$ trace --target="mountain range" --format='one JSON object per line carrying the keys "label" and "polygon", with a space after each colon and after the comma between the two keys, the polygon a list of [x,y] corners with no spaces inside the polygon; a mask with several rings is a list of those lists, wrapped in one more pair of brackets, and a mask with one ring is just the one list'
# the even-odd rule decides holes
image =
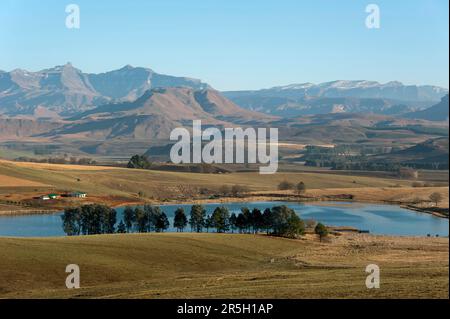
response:
{"label": "mountain range", "polygon": [[309,144],[332,144],[348,142],[355,143],[384,143],[399,139],[407,143],[448,135],[448,94],[446,89],[428,86],[405,86],[397,82],[382,84],[366,81],[336,81],[317,85],[311,84],[292,85],[257,91],[219,92],[206,83],[192,78],[163,75],[146,68],[126,66],[118,70],[97,74],[84,73],[70,64],[35,72],[17,70],[0,73],[0,141],[14,141],[26,139],[59,142],[74,149],[90,153],[114,154],[124,147],[141,147],[157,141],[167,141],[172,129],[176,127],[191,127],[193,119],[201,119],[204,126],[213,125],[220,127],[246,126],[261,127],[279,127],[281,139]]}
{"label": "mountain range", "polygon": [[355,113],[366,112],[388,115],[401,115],[426,108],[434,104],[448,93],[447,89],[434,86],[427,86],[405,85],[399,82],[391,82],[383,84],[373,81],[333,81],[316,85],[311,83],[297,84],[253,91],[234,91],[222,92],[225,96],[244,108],[284,117],[318,114],[349,112]]}
{"label": "mountain range", "polygon": [[[98,74],[85,73],[68,63],[67,64],[35,72],[18,69],[8,72],[0,71],[0,113],[10,116],[25,115],[34,118],[51,118],[55,119],[71,117],[103,105],[136,101],[149,90],[157,88],[170,88],[177,87],[198,90],[212,89],[210,85],[197,79],[160,74],[148,68],[125,66],[120,69]],[[341,81],[316,84],[309,83],[288,85],[253,91],[234,91],[222,92],[221,101],[228,105],[232,102],[242,108],[281,117],[347,112],[357,113],[359,112],[401,116],[405,114],[420,111],[436,103],[448,93],[448,89],[427,85],[423,86],[407,85],[395,81],[383,84],[373,81]]]}
{"label": "mountain range", "polygon": [[65,116],[78,113],[114,101],[132,101],[138,98],[150,89],[160,87],[186,87],[196,89],[204,89],[210,87],[199,80],[185,77],[178,77],[159,74],[148,68],[134,67],[128,65],[118,70],[97,74],[84,73],[68,63],[64,65],[35,72],[18,69],[8,72],[0,71],[0,114],[15,115],[20,114],[35,115],[39,117],[53,117],[59,115]]}
{"label": "mountain range", "polygon": [[229,96],[245,96],[252,95],[285,97],[289,98],[310,97],[347,97],[370,98],[379,98],[409,101],[436,101],[449,91],[439,87],[427,85],[422,86],[412,85],[405,85],[397,81],[392,81],[384,84],[374,81],[359,80],[355,81],[338,80],[336,81],[326,82],[318,84],[308,83],[287,85],[254,91],[237,91],[225,92]]}

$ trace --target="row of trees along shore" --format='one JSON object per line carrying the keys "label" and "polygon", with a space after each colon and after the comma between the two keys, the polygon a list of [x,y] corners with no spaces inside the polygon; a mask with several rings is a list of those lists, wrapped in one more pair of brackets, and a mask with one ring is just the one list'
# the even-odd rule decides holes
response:
{"label": "row of trees along shore", "polygon": [[[189,227],[192,232],[200,232],[214,230],[219,233],[253,233],[264,232],[270,235],[294,238],[305,233],[305,223],[293,210],[284,205],[267,208],[263,211],[256,208],[252,210],[242,206],[240,214],[230,213],[227,207],[222,206],[216,207],[211,215],[207,215],[206,209],[201,205],[192,205],[189,218],[182,207],[176,209],[173,220],[173,226],[178,232],[182,232]],[[169,228],[170,224],[168,217],[160,207],[148,205],[134,208],[126,207],[123,213],[123,217],[117,225],[117,214],[115,210],[103,205],[93,204],[80,207],[66,209],[62,217],[63,230],[68,236],[137,232],[143,233],[150,232],[164,232]]]}

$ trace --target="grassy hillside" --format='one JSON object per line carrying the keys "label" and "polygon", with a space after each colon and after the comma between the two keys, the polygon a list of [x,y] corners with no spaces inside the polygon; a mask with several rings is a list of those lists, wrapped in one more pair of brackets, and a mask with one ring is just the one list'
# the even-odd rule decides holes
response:
{"label": "grassy hillside", "polygon": [[388,187],[399,184],[408,185],[409,182],[396,180],[371,177],[335,175],[312,173],[279,173],[272,175],[263,175],[253,172],[222,174],[208,174],[130,169],[105,167],[27,163],[17,163],[0,160],[0,175],[8,176],[32,181],[51,186],[59,190],[80,190],[85,191],[92,195],[107,195],[131,197],[136,197],[139,191],[150,197],[162,197],[167,198],[180,193],[179,187],[180,185],[217,190],[224,185],[232,186],[236,184],[246,186],[249,190],[260,191],[275,190],[281,181],[287,180],[293,183],[304,182],[309,189],[330,188]]}
{"label": "grassy hillside", "polygon": [[[77,206],[81,204],[94,202],[115,206],[138,203],[175,203],[199,201],[249,201],[286,199],[298,200],[298,195],[293,191],[277,191],[278,184],[284,180],[295,184],[302,180],[307,186],[306,198],[320,200],[331,200],[338,195],[352,196],[356,201],[371,201],[401,204],[417,203],[417,198],[429,205],[428,195],[435,191],[441,193],[444,199],[438,205],[448,209],[448,184],[444,181],[425,189],[411,186],[414,181],[372,176],[359,176],[325,172],[282,172],[272,175],[261,175],[256,172],[239,172],[223,174],[210,174],[131,169],[110,167],[29,163],[23,163],[0,160],[0,211],[14,212],[20,210],[63,209],[69,206]],[[49,201],[41,201],[37,198],[43,194],[66,191],[83,191],[88,193],[88,199],[63,198]],[[223,196],[222,190],[225,185],[229,189],[234,185],[244,186],[245,192],[236,197],[231,195]]]}
{"label": "grassy hillside", "polygon": [[[319,243],[316,239],[292,240],[268,237],[260,235],[168,233],[164,234],[152,234],[110,235],[66,238],[28,239],[0,238],[0,298],[46,297],[163,298],[228,298],[232,297],[249,298],[320,298],[427,297],[448,298],[448,238],[396,238],[359,235],[348,235],[333,239],[328,243]],[[81,272],[81,289],[69,290],[65,288],[65,266],[72,263],[79,264]],[[381,289],[369,290],[365,288],[365,267],[373,262],[381,267]]]}

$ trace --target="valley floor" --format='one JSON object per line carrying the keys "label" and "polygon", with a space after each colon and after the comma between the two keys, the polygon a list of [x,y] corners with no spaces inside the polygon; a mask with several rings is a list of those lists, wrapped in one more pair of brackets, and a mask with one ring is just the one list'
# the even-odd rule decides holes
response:
{"label": "valley floor", "polygon": [[[232,202],[282,200],[306,201],[341,200],[351,199],[355,201],[388,203],[399,205],[413,205],[426,209],[436,205],[428,199],[431,193],[438,192],[443,199],[438,203],[438,207],[448,211],[449,195],[448,183],[440,182],[428,187],[412,187],[416,181],[383,177],[350,175],[345,174],[321,172],[282,172],[272,175],[261,175],[255,172],[237,172],[225,174],[209,174],[118,168],[114,167],[24,163],[0,160],[0,215],[50,212],[89,203],[100,203],[115,207],[126,205],[149,203],[157,204],[182,203]],[[88,195],[86,199],[70,198],[43,201],[39,200],[39,196],[51,193],[64,193],[73,191],[86,191]],[[294,184],[303,181],[308,189],[301,197],[293,191],[277,191],[278,184],[284,181]],[[217,196],[224,186],[229,189],[236,184],[247,190],[239,195]],[[446,170],[442,175],[448,175]]]}
{"label": "valley floor", "polygon": [[[154,233],[54,238],[0,238],[0,298],[448,298],[449,288],[449,238],[423,238],[378,236],[359,234],[348,234],[337,237],[331,236],[327,242],[320,243],[313,234],[296,240],[269,237],[264,235],[169,233]],[[65,288],[65,267],[69,264],[79,264],[81,275],[81,289],[69,289]],[[380,267],[381,285],[379,289],[366,289],[365,282],[366,276],[365,269],[368,264],[376,264]]]}

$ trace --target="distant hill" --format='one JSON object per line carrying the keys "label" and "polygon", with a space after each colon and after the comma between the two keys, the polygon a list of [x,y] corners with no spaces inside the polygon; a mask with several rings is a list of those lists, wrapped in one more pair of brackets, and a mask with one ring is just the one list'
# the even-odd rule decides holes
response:
{"label": "distant hill", "polygon": [[84,112],[77,116],[70,118],[70,122],[62,127],[48,133],[49,136],[71,136],[79,138],[85,137],[103,139],[124,137],[131,138],[143,138],[161,139],[168,138],[172,129],[176,127],[192,127],[192,120],[202,120],[202,124],[209,125],[214,124],[219,126],[240,124],[265,123],[277,119],[264,114],[242,109],[222,96],[219,92],[211,89],[204,89],[196,90],[188,88],[158,88],[146,91],[141,97],[134,101],[102,105],[94,109]]}
{"label": "distant hill", "polygon": [[23,138],[45,133],[57,128],[63,124],[58,123],[40,120],[20,119],[12,118],[0,118],[0,141],[9,140],[15,140]]}
{"label": "distant hill", "polygon": [[417,145],[399,152],[392,154],[412,155],[410,156],[418,155],[426,157],[430,157],[432,158],[445,155],[448,156],[449,148],[449,138],[441,138],[429,140],[423,143],[417,144]]}
{"label": "distant hill", "polygon": [[449,117],[449,94],[443,97],[439,103],[428,108],[424,110],[410,113],[406,114],[405,117],[409,118],[429,120],[432,121],[448,121]]}
{"label": "distant hill", "polygon": [[[279,138],[287,153],[295,155],[304,145],[347,145],[361,149],[368,149],[369,154],[403,151],[412,146],[442,137],[448,138],[448,124],[423,120],[403,119],[382,115],[355,113],[334,113],[287,118],[276,118],[263,114],[241,109],[213,90],[197,90],[181,88],[151,89],[140,98],[133,102],[107,104],[86,112],[78,116],[56,122],[14,118],[4,118],[0,120],[0,138],[19,149],[27,150],[31,154],[43,145],[58,145],[58,154],[76,154],[80,156],[125,156],[144,153],[150,149],[149,154],[162,159],[161,155],[167,155],[167,145],[171,143],[168,139],[172,129],[179,127],[191,128],[193,119],[201,119],[204,127],[213,125],[219,128],[240,126],[245,127],[275,127],[279,129]],[[391,158],[382,157],[373,159],[383,162],[405,161],[414,157],[401,153]]]}
{"label": "distant hill", "polygon": [[419,103],[401,102],[378,98],[365,98],[343,97],[332,98],[328,97],[311,97],[295,99],[293,98],[271,97],[253,97],[231,98],[235,103],[247,109],[253,110],[269,114],[285,117],[292,117],[308,115],[312,115],[334,113],[371,113],[387,115],[399,115],[410,112],[415,109],[414,105],[422,105],[423,102]]}
{"label": "distant hill", "polygon": [[224,92],[224,95],[242,107],[262,112],[287,117],[292,116],[331,113],[344,112],[369,112],[388,115],[398,115],[413,111],[414,109],[426,107],[439,100],[443,96],[448,93],[448,89],[432,86],[408,86],[398,82],[391,82],[384,84],[372,81],[334,81],[316,85],[311,83],[289,85],[254,91],[234,91]]}
{"label": "distant hill", "polygon": [[306,144],[340,144],[355,143],[359,144],[368,143],[393,147],[401,141],[411,143],[422,141],[433,137],[448,136],[448,126],[445,124],[429,122],[424,120],[402,119],[386,115],[380,115],[369,113],[331,113],[327,114],[310,115],[291,118],[283,118],[277,121],[272,122],[273,126],[279,127],[280,135],[285,139],[297,141]]}
{"label": "distant hill", "polygon": [[62,115],[74,114],[113,101],[131,101],[137,98],[149,89],[157,87],[185,87],[197,89],[204,89],[210,86],[196,79],[163,75],[146,68],[126,66],[118,70],[99,74],[91,74],[85,73],[69,64],[35,72],[31,72],[19,69],[9,72],[0,71],[0,113],[11,115],[24,114],[35,114],[36,109],[44,109]]}
{"label": "distant hill", "polygon": [[400,163],[404,165],[408,165],[420,168],[448,169],[449,165],[449,137],[442,137],[444,138],[431,139],[400,151],[393,152],[385,156],[377,156],[378,160],[388,161],[392,163]]}

